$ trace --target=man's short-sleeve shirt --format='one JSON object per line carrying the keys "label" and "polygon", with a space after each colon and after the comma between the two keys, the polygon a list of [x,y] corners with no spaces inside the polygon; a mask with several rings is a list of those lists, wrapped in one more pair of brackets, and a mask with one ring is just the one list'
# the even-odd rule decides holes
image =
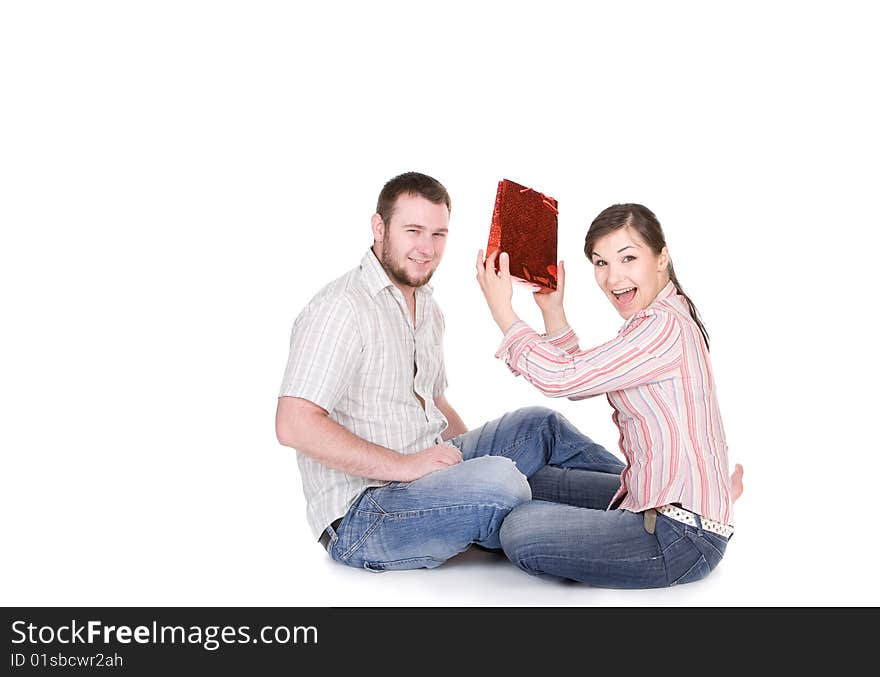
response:
{"label": "man's short-sleeve shirt", "polygon": [[[391,281],[372,251],[368,250],[358,267],[324,287],[302,311],[293,324],[288,361],[279,395],[306,399],[327,411],[330,418],[361,438],[406,455],[440,443],[448,422],[434,401],[447,388],[442,349],[444,322],[429,285],[417,288],[415,327],[402,293]],[[329,467],[298,451],[297,455],[307,506],[307,520],[316,539],[334,519],[342,516],[365,487],[386,485],[386,482],[350,475]]]}

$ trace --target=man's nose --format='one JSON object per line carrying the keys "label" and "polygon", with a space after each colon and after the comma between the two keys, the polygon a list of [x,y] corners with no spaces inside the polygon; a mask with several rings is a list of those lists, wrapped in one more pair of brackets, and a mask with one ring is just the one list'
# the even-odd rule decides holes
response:
{"label": "man's nose", "polygon": [[432,234],[428,233],[422,235],[417,242],[417,247],[420,253],[428,256],[433,257],[435,250],[435,242]]}

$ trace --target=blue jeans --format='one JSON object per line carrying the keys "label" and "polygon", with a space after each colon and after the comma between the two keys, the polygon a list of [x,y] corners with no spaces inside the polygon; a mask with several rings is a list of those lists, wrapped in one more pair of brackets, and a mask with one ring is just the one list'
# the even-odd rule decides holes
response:
{"label": "blue jeans", "polygon": [[328,553],[337,562],[374,571],[435,567],[474,544],[493,549],[501,548],[499,534],[502,523],[513,508],[529,501],[534,496],[539,498],[579,484],[573,477],[578,474],[605,475],[609,485],[619,486],[619,474],[624,466],[614,455],[582,434],[560,414],[546,408],[532,407],[514,411],[450,441],[462,452],[463,462],[410,482],[395,482],[379,487],[368,488],[355,500],[336,529],[329,527]]}
{"label": "blue jeans", "polygon": [[542,499],[524,503],[513,509],[502,525],[500,536],[504,552],[512,562],[528,573],[555,578],[571,579],[599,587],[618,588],[657,588],[696,581],[708,575],[721,559],[725,551],[728,539],[698,527],[692,527],[657,513],[654,535],[648,533],[644,526],[644,515],[623,510],[605,510],[617,489],[604,474],[578,472],[575,482],[559,482],[542,487]]}

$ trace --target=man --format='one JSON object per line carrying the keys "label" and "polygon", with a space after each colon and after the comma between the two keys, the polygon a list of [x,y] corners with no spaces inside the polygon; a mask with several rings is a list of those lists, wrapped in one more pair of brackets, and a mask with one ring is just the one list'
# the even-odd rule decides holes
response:
{"label": "man", "polygon": [[[442,348],[444,321],[428,283],[442,258],[448,233],[451,201],[446,189],[433,178],[412,171],[393,178],[383,187],[371,223],[374,242],[358,267],[326,286],[312,299],[293,324],[289,357],[275,414],[278,441],[297,450],[311,531],[336,562],[376,571],[437,566],[474,543],[490,549],[501,548],[497,532],[510,509],[533,497],[554,500],[563,485],[568,495],[580,472],[606,473],[610,494],[617,488],[623,463],[579,432],[557,412],[537,407],[517,410],[470,432],[445,396],[446,380]],[[599,498],[584,496],[584,504],[590,506]]]}

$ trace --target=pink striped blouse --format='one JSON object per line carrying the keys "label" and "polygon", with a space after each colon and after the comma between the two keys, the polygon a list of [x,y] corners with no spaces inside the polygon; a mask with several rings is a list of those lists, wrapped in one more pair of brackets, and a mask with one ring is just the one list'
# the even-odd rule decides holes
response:
{"label": "pink striped blouse", "polygon": [[589,350],[580,350],[577,336],[568,326],[549,336],[541,336],[520,320],[510,327],[495,357],[503,359],[515,374],[520,374],[547,396],[578,400],[605,393],[614,411],[612,418],[620,433],[619,445],[627,464],[621,476],[621,485],[610,505],[635,512],[670,503],[680,503],[683,508],[730,525],[732,518],[726,443],[708,353],[699,329],[689,314],[686,302],[669,282],[650,305],[627,320],[615,339]]}

